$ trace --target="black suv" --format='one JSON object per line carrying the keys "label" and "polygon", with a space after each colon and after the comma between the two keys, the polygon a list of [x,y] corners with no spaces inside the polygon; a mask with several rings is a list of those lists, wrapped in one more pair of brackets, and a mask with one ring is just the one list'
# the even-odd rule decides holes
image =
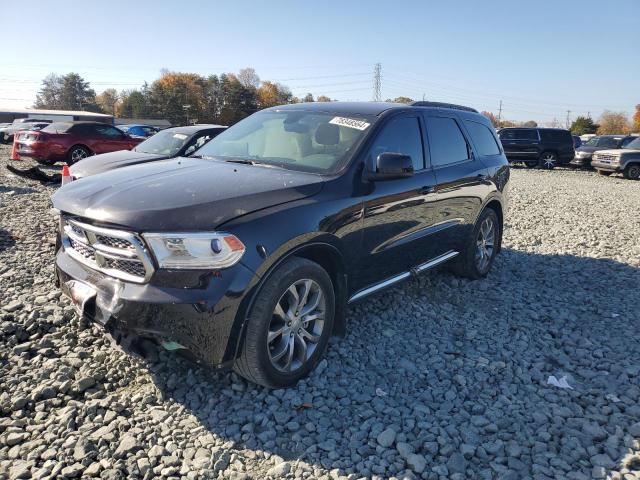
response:
{"label": "black suv", "polygon": [[82,314],[105,327],[115,339],[134,346],[140,337],[150,338],[169,349],[187,349],[201,362],[219,368],[232,367],[248,380],[270,387],[290,386],[310,372],[322,356],[331,334],[346,331],[345,306],[446,262],[459,274],[474,279],[486,276],[500,248],[510,166],[488,119],[469,108],[428,102],[403,105],[392,103],[334,103],[291,104],[260,111],[231,127],[202,147],[196,155],[120,168],[69,183],[54,194],[52,203],[60,213],[59,248],[56,255],[57,280]]}
{"label": "black suv", "polygon": [[553,169],[557,165],[567,164],[573,160],[575,154],[574,143],[571,133],[567,130],[551,128],[506,128],[499,130],[498,134],[509,162],[523,162],[527,167],[532,168],[538,167],[546,169]]}

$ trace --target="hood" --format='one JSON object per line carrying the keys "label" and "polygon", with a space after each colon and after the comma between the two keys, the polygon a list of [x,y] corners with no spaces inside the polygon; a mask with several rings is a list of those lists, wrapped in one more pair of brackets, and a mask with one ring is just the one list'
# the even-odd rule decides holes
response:
{"label": "hood", "polygon": [[618,149],[599,149],[601,150],[596,150],[598,154],[618,155],[619,154],[623,152],[627,152],[632,150]]}
{"label": "hood", "polygon": [[120,168],[69,183],[54,194],[52,200],[54,207],[61,211],[102,222],[115,224],[138,232],[151,231],[188,231],[211,230],[231,219],[261,209],[311,196],[321,191],[323,179],[318,175],[265,166],[237,164],[221,161],[179,157],[174,159],[152,162]]}
{"label": "hood", "polygon": [[127,150],[122,150],[88,157],[71,166],[70,171],[71,175],[77,178],[82,178],[99,173],[105,172],[112,169],[130,165],[167,158],[167,156],[146,153]]}
{"label": "hood", "polygon": [[592,153],[595,151],[601,150],[600,149],[600,148],[596,146],[581,146],[575,149],[576,152],[583,152]]}

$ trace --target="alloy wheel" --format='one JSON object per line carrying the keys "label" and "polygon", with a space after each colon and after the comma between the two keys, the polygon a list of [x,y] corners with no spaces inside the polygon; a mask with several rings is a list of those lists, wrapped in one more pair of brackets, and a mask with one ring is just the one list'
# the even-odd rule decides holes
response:
{"label": "alloy wheel", "polygon": [[494,222],[491,217],[486,217],[480,226],[476,240],[476,253],[475,257],[477,269],[481,272],[484,272],[487,268],[492,258],[496,241],[496,230]]}
{"label": "alloy wheel", "polygon": [[541,163],[543,168],[548,169],[552,169],[555,167],[556,163],[556,158],[555,154],[551,153],[544,153],[541,158]]}
{"label": "alloy wheel", "polygon": [[71,161],[74,163],[87,157],[87,151],[81,148],[75,148],[71,153]]}
{"label": "alloy wheel", "polygon": [[276,304],[269,327],[267,338],[267,345],[270,361],[277,370],[288,373],[300,369],[313,354],[322,336],[325,321],[326,301],[323,291],[318,283],[310,279],[301,279],[292,284],[282,295]]}

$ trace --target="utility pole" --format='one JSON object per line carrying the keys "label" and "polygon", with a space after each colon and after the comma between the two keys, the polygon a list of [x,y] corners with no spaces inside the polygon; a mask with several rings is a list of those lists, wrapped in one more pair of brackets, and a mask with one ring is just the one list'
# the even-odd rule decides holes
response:
{"label": "utility pole", "polygon": [[422,97],[422,101],[425,101],[425,93],[423,93]]}
{"label": "utility pole", "polygon": [[570,115],[571,111],[569,110],[567,110],[566,125],[566,129],[569,129],[570,123]]}
{"label": "utility pole", "polygon": [[502,104],[502,100],[500,100],[499,107],[498,120],[499,125],[501,121]]}
{"label": "utility pole", "polygon": [[377,102],[381,101],[381,63],[376,63],[374,67],[373,91],[373,101]]}

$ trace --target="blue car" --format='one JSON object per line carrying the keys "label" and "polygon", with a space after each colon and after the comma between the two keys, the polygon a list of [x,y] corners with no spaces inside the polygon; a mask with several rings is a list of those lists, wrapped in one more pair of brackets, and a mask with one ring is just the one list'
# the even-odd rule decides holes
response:
{"label": "blue car", "polygon": [[159,131],[158,127],[149,126],[151,125],[135,124],[129,124],[127,125],[118,125],[117,127],[121,130],[128,134],[133,136],[146,137],[150,137]]}

